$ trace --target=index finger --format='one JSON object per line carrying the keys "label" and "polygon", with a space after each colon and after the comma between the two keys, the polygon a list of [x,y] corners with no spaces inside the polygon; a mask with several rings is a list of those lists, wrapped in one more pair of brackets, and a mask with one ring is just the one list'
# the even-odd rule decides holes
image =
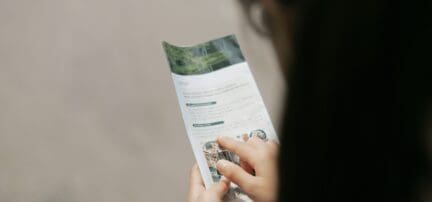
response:
{"label": "index finger", "polygon": [[239,156],[240,159],[248,163],[253,167],[255,166],[255,162],[253,160],[254,149],[252,146],[240,141],[234,140],[233,138],[225,137],[218,137],[217,140],[218,144],[225,149],[226,149],[234,153]]}

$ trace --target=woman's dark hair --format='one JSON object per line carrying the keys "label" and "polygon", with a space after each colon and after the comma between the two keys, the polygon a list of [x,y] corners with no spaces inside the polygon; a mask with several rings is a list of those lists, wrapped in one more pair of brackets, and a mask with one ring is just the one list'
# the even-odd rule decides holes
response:
{"label": "woman's dark hair", "polygon": [[290,65],[288,82],[289,92],[286,99],[287,110],[282,123],[280,162],[280,201],[330,201],[334,202],[369,201],[420,201],[422,186],[428,183],[430,176],[430,162],[427,155],[427,142],[426,129],[429,124],[427,117],[431,115],[431,79],[431,26],[429,14],[432,9],[430,1],[419,1],[409,2],[374,0],[353,1],[341,0],[307,0],[291,2],[283,0],[281,6],[294,4],[298,13],[294,39],[294,49],[295,57]]}

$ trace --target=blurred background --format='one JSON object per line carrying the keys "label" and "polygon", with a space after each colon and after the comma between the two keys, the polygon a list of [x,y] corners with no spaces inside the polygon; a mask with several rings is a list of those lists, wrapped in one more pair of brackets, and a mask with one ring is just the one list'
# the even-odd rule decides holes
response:
{"label": "blurred background", "polygon": [[194,157],[184,127],[167,63],[160,42],[165,40],[178,45],[191,45],[230,34],[236,34],[251,68],[274,124],[278,129],[284,88],[284,82],[269,41],[258,36],[247,23],[236,1],[228,0],[147,0],[143,1],[133,0],[0,0],[0,202],[107,201],[182,201],[186,198],[188,173],[194,161]]}

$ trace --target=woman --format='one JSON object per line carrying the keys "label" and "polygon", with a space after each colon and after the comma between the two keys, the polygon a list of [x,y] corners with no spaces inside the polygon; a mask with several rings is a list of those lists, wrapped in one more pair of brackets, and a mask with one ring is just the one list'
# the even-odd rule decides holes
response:
{"label": "woman", "polygon": [[[432,36],[429,14],[432,5],[427,1],[404,3],[398,1],[370,0],[355,2],[343,0],[305,0],[301,1],[277,0],[260,0],[266,14],[265,21],[282,67],[288,78],[289,92],[286,102],[287,110],[284,118],[280,151],[274,143],[265,143],[254,137],[244,144],[228,138],[218,138],[218,144],[235,153],[246,163],[241,166],[222,160],[217,163],[218,170],[227,179],[205,190],[196,165],[191,171],[189,201],[220,201],[228,189],[229,181],[236,183],[255,201],[432,201],[430,177],[432,134],[432,104],[430,70],[432,66],[429,56]],[[249,155],[251,150],[258,151],[258,155]]]}

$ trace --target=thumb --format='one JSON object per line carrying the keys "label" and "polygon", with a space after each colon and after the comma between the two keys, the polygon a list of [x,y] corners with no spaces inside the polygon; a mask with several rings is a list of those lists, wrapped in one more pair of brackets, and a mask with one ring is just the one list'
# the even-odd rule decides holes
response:
{"label": "thumb", "polygon": [[230,181],[224,178],[223,177],[220,181],[209,188],[208,191],[209,192],[215,195],[217,198],[222,199],[229,189],[230,185]]}

